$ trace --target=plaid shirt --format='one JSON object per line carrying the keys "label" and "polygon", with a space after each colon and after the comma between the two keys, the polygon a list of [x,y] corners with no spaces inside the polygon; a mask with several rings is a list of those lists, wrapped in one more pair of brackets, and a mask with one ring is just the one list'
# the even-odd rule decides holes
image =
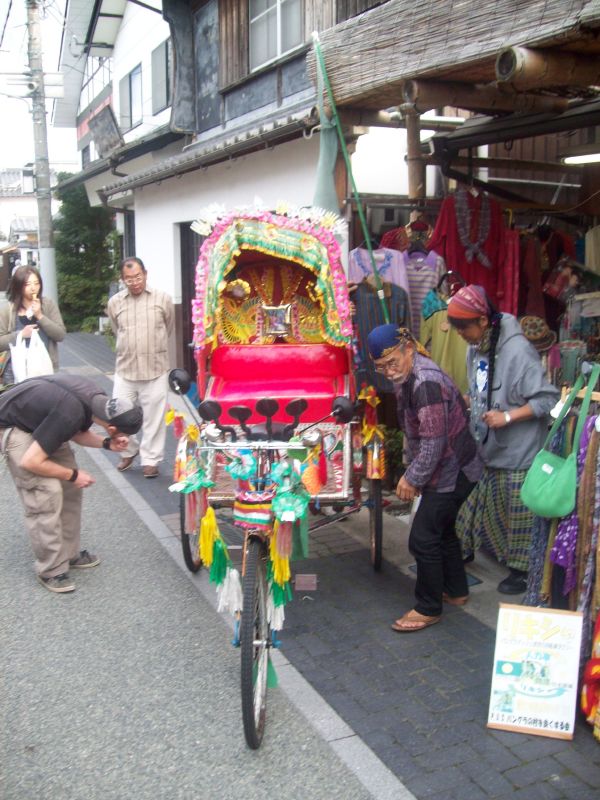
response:
{"label": "plaid shirt", "polygon": [[399,425],[404,432],[409,465],[405,475],[407,482],[420,490],[443,492],[453,491],[460,471],[471,481],[476,482],[481,475],[483,465],[477,451],[477,445],[469,430],[468,412],[463,398],[452,380],[430,359],[415,352],[411,374],[406,382],[394,386],[398,405]]}
{"label": "plaid shirt", "polygon": [[147,381],[152,380],[165,373],[169,368],[168,338],[174,327],[174,312],[172,300],[165,292],[147,287],[140,296],[131,295],[127,289],[115,294],[110,300],[107,307],[107,313],[116,337],[116,373],[127,380],[136,381]]}

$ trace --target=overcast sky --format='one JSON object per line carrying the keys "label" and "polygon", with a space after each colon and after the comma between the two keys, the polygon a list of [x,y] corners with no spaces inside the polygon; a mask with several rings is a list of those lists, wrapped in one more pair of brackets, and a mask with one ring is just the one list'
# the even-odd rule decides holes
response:
{"label": "overcast sky", "polygon": [[[0,167],[20,168],[26,163],[34,161],[34,152],[31,101],[10,98],[0,93]],[[4,74],[8,73],[21,72],[27,67],[27,38],[25,0],[0,0],[0,36],[6,22],[0,57],[0,92],[17,91],[6,86]],[[51,167],[61,170],[75,172],[80,169],[80,159],[77,152],[75,129],[54,128],[51,124],[51,101],[47,101],[48,153]],[[62,32],[64,0],[52,0],[44,4],[42,30],[43,67],[45,72],[57,72],[60,45]]]}

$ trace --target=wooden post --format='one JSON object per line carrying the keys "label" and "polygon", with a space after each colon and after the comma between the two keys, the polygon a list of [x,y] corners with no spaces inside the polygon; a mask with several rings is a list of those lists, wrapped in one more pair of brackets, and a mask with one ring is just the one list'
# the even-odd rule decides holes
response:
{"label": "wooden post", "polygon": [[421,199],[425,197],[426,189],[426,168],[422,156],[420,138],[420,116],[411,108],[402,107],[402,112],[406,122],[407,140],[407,154],[406,158],[408,169],[408,195],[409,199]]}
{"label": "wooden post", "polygon": [[563,112],[568,106],[568,100],[565,98],[520,94],[509,87],[503,92],[492,86],[479,87],[471,84],[455,82],[416,80],[406,80],[403,85],[403,95],[406,104],[412,104],[418,113],[444,106],[448,106],[483,112],[503,111],[534,112]]}

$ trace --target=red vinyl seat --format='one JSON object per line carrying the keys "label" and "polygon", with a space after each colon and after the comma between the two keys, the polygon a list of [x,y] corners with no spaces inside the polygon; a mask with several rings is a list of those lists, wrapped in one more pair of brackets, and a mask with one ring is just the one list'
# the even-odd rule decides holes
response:
{"label": "red vinyl seat", "polygon": [[256,401],[266,397],[278,400],[280,408],[273,420],[287,423],[291,419],[284,413],[285,406],[291,399],[304,398],[308,403],[307,411],[301,416],[301,422],[313,422],[327,416],[331,411],[333,399],[338,395],[348,396],[349,352],[345,346],[338,347],[327,343],[309,344],[292,344],[278,343],[263,345],[219,345],[212,354],[210,365],[210,378],[206,398],[216,400],[225,412],[220,420],[226,425],[236,422],[226,413],[231,406],[242,405],[250,407],[253,412],[248,424],[264,422],[264,418],[254,412]]}

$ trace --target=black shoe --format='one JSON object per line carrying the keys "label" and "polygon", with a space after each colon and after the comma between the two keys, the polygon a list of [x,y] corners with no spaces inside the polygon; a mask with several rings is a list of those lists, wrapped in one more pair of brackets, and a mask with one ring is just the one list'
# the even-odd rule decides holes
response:
{"label": "black shoe", "polygon": [[525,593],[527,586],[527,572],[509,568],[510,570],[509,575],[499,583],[497,589],[500,593],[513,595]]}

